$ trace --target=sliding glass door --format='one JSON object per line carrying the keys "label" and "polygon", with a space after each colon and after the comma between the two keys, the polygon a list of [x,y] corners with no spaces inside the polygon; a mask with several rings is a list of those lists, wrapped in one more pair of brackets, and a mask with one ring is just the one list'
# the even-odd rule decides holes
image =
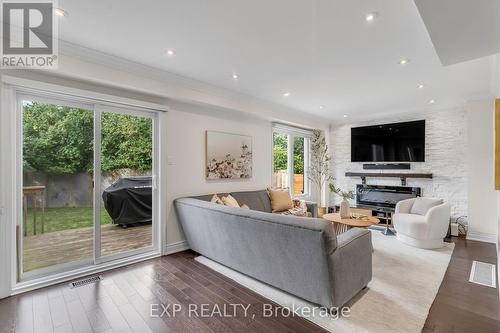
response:
{"label": "sliding glass door", "polygon": [[94,113],[91,106],[26,96],[20,99],[22,110],[22,186],[20,190],[22,197],[22,220],[18,229],[19,253],[22,274],[61,265],[68,267],[82,261],[90,264],[94,257],[94,248],[93,191],[92,186],[94,162]]}
{"label": "sliding glass door", "polygon": [[137,111],[106,107],[101,111],[97,112],[100,116],[100,181],[101,186],[96,199],[99,203],[99,225],[100,255],[103,259],[120,257],[130,252],[139,252],[153,247],[153,216],[155,202],[152,197],[156,195],[154,184],[155,179],[154,138],[154,114]]}
{"label": "sliding glass door", "polygon": [[156,177],[156,113],[133,108],[87,103],[49,97],[18,95],[20,142],[19,150],[22,179],[18,180],[20,197],[19,206],[22,213],[17,223],[18,279],[22,280],[54,274],[157,250],[156,232],[157,228],[156,200],[157,196]]}

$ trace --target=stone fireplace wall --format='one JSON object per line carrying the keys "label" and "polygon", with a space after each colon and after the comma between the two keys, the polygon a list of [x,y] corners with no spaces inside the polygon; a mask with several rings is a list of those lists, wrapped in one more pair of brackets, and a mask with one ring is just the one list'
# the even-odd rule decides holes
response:
{"label": "stone fireplace wall", "polygon": [[[364,122],[358,122],[345,125],[335,126],[331,129],[330,150],[332,157],[331,169],[337,185],[344,189],[355,189],[356,185],[361,183],[361,179],[345,177],[345,172],[349,171],[356,172],[360,171],[373,172],[384,172],[433,173],[434,178],[429,180],[425,179],[407,179],[407,186],[422,187],[422,196],[442,198],[452,204],[452,217],[456,218],[467,214],[468,205],[467,170],[467,118],[466,111],[462,109],[453,109],[438,112],[413,114],[409,115],[397,115]],[[426,163],[411,163],[411,170],[363,170],[363,163],[351,163],[350,127],[364,126],[388,123],[418,120],[426,119]],[[367,184],[400,186],[402,182],[397,178],[367,178]],[[338,203],[341,199],[330,193],[330,205]]]}

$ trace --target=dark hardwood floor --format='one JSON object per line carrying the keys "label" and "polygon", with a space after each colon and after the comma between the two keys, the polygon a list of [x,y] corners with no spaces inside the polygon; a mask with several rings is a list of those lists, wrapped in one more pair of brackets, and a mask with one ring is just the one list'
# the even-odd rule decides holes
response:
{"label": "dark hardwood floor", "polygon": [[[66,283],[0,300],[0,332],[203,332],[325,332],[321,328],[300,317],[264,317],[262,304],[271,304],[277,308],[272,302],[193,260],[195,254],[187,251],[103,273],[104,281],[71,290]],[[500,305],[497,289],[472,284],[468,282],[472,260],[496,263],[495,245],[455,238],[456,246],[445,277],[430,311],[423,332],[500,332]],[[248,317],[240,307],[237,311],[237,316],[224,317],[218,316],[203,316],[201,304],[208,304],[208,312],[214,310],[217,304],[222,309],[225,304],[228,315],[233,313],[230,304],[249,304]],[[168,315],[158,318],[150,316],[151,304],[180,304],[180,309],[173,318],[173,309],[169,307]],[[193,312],[189,316],[189,304],[194,304]]]}
{"label": "dark hardwood floor", "polygon": [[470,332],[474,333],[487,332],[500,332],[500,305],[498,289],[479,285],[468,282],[473,260],[496,264],[496,248],[494,244],[467,240],[454,237],[455,248],[445,276],[431,308],[424,327],[423,332],[427,333],[432,332]]}
{"label": "dark hardwood floor", "polygon": [[[140,333],[155,332],[324,332],[324,330],[303,318],[296,316],[264,316],[263,304],[271,304],[275,310],[277,305],[220,274],[207,268],[194,260],[195,253],[187,251],[103,273],[104,280],[96,284],[70,289],[66,283],[8,298],[0,301],[0,332],[136,332]],[[150,316],[151,304],[171,305],[166,315],[159,318]],[[243,308],[238,307],[234,317],[232,304],[242,304],[249,307],[246,317]],[[226,304],[226,310],[222,314],[230,317],[206,315],[218,308],[223,312]],[[180,310],[173,316],[172,304],[180,304]],[[154,314],[159,314],[163,310],[160,305],[158,312],[155,307]],[[206,313],[202,308],[202,304],[207,304]],[[190,303],[193,310],[189,316]]]}

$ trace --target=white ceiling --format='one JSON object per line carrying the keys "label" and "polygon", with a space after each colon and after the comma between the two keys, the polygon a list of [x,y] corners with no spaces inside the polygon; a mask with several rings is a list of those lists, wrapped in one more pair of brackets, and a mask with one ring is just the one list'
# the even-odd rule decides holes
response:
{"label": "white ceiling", "polygon": [[443,64],[448,65],[500,53],[500,1],[496,0],[415,0],[417,6],[426,26],[438,54]]}
{"label": "white ceiling", "polygon": [[[446,67],[442,66],[413,0],[259,0],[245,1],[223,0],[145,0],[139,1],[111,0],[103,1],[59,0],[60,5],[69,15],[60,20],[60,38],[66,41],[208,83],[332,119],[380,113],[403,112],[460,105],[466,100],[489,96],[491,80],[491,59],[485,58]],[[380,14],[370,25],[365,22],[364,15],[372,10]],[[175,57],[168,57],[165,51],[170,48],[177,50]],[[410,62],[404,66],[397,64],[401,58],[409,58]],[[234,71],[240,76],[238,81],[231,79]],[[417,89],[417,85],[423,81],[425,89]],[[292,94],[286,98],[281,95],[287,90]],[[427,103],[430,99],[436,99],[434,106]]]}

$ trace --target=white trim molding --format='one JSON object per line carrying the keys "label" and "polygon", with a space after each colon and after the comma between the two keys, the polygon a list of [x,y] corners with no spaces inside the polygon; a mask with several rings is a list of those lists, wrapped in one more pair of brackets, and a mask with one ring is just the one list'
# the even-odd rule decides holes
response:
{"label": "white trim molding", "polygon": [[1,160],[0,173],[0,268],[0,299],[11,295],[12,285],[11,277],[15,275],[15,261],[13,260],[13,255],[15,248],[15,229],[11,222],[14,218],[15,206],[15,201],[12,195],[15,188],[15,168],[12,162],[15,161],[15,148],[16,142],[12,139],[14,136],[13,130],[16,126],[15,113],[7,111],[14,109],[15,97],[13,89],[4,85],[0,82],[0,151]]}
{"label": "white trim molding", "polygon": [[92,266],[90,268],[84,267],[46,277],[42,277],[37,279],[19,283],[12,289],[12,295],[14,295],[33,290],[64,282],[70,281],[75,279],[94,274],[105,272],[109,270],[131,265],[137,263],[159,257],[160,253],[155,252],[151,253],[147,253],[121,259]]}
{"label": "white trim molding", "polygon": [[497,242],[497,236],[493,234],[482,233],[480,232],[468,231],[467,234],[466,239],[469,240],[479,241],[488,243],[492,243],[496,244]]}
{"label": "white trim molding", "polygon": [[145,109],[155,111],[161,111],[165,112],[169,110],[168,106],[117,96],[96,92],[88,90],[69,87],[28,79],[4,75],[1,81],[11,86],[15,87],[17,91],[29,94],[34,94],[38,96],[43,96],[48,93],[52,96],[55,95],[72,100],[81,101],[85,103],[95,104],[96,103],[103,104],[108,106],[119,105],[127,107]]}
{"label": "white trim molding", "polygon": [[190,248],[187,242],[188,241],[181,241],[170,244],[166,244],[164,247],[163,251],[163,255],[168,255],[179,252],[187,250],[191,249]]}

